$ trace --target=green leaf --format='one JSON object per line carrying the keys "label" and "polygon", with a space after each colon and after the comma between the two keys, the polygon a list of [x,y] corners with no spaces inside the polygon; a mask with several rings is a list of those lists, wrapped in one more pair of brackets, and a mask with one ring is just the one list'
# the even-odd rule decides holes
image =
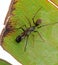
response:
{"label": "green leaf", "polygon": [[[3,38],[3,45],[2,43],[3,48],[7,51],[13,56],[20,62],[24,65],[58,65],[58,24],[53,24],[55,25],[46,26],[39,29],[35,29],[40,32],[41,35],[45,41],[42,40],[38,34],[33,32],[29,37],[28,42],[27,48],[25,53],[24,51],[24,47],[26,42],[26,38],[24,39],[19,43],[18,43],[15,41],[16,37],[22,33],[24,31],[20,30],[16,30],[14,31],[10,30],[13,32],[8,31],[8,32]],[[25,17],[25,16],[28,17],[31,22],[32,25],[34,25],[32,19],[32,18],[38,9],[41,8],[39,12],[37,14],[35,18],[35,23],[37,19],[41,19],[42,21],[43,22],[39,25],[49,24],[53,23],[58,22],[58,9],[56,8],[50,3],[46,0],[18,0],[18,2],[14,5],[15,9],[16,10],[12,11],[13,16],[12,16],[10,20],[11,24],[14,29],[16,28],[23,27],[23,25],[26,25],[28,29],[29,25],[29,24]],[[34,42],[33,39],[32,35],[33,33],[35,37],[34,38]]]}

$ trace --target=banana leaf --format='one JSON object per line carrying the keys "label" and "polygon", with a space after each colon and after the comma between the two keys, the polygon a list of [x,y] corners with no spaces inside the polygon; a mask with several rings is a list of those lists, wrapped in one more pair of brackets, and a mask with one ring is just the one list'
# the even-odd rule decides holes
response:
{"label": "banana leaf", "polygon": [[[58,22],[58,9],[49,2],[46,0],[18,0],[17,3],[16,2],[13,6],[14,10],[10,13],[12,13],[12,15],[7,25],[6,30],[3,37],[3,42],[2,44],[3,48],[15,58],[24,65],[58,65],[58,23],[55,22]],[[25,18],[28,17],[30,21],[32,26],[34,25],[32,19],[35,14],[36,14],[35,18],[34,18],[36,23],[37,19],[41,19],[42,22],[41,23],[39,26],[49,24],[56,23],[56,24],[45,26],[41,28],[36,29],[38,28],[34,29],[39,32],[44,40],[44,42],[39,35],[35,32],[32,32],[29,36],[27,43],[26,51],[24,51],[24,46],[25,48],[27,38],[25,37],[21,42],[17,43],[16,40],[16,39],[19,34],[20,36],[23,31],[21,29],[17,29],[17,28],[22,27],[25,29],[27,29],[29,26],[30,28],[30,25],[27,19]],[[28,27],[26,28],[22,25],[26,25]],[[40,9],[39,11],[37,10]],[[37,15],[36,13],[37,11]],[[33,36],[34,34],[34,38]]]}

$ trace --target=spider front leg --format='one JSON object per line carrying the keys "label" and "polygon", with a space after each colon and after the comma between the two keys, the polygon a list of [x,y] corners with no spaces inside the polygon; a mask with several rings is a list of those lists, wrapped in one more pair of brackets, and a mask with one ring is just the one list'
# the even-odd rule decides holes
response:
{"label": "spider front leg", "polygon": [[26,31],[25,30],[23,27],[28,28],[25,26],[27,25],[23,25],[22,27],[16,28],[15,27],[16,30],[21,29],[22,31]]}
{"label": "spider front leg", "polygon": [[21,27],[18,29],[22,29],[20,30],[25,31],[25,29]]}
{"label": "spider front leg", "polygon": [[41,35],[38,31],[33,31],[39,34],[40,38],[44,41],[45,41]]}
{"label": "spider front leg", "polygon": [[32,26],[30,21],[28,17],[25,16],[31,28],[31,26]]}
{"label": "spider front leg", "polygon": [[34,24],[35,24],[34,18],[35,18],[37,14],[41,9],[43,7],[40,7],[35,13],[32,19]]}
{"label": "spider front leg", "polygon": [[34,17],[32,18],[33,24],[35,24]]}

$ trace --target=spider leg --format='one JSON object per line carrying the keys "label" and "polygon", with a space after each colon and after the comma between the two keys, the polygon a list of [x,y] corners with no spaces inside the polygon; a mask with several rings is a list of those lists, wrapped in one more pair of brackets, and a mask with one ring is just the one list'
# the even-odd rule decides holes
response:
{"label": "spider leg", "polygon": [[41,35],[38,31],[33,31],[39,34],[40,38],[44,41],[45,41]]}
{"label": "spider leg", "polygon": [[27,35],[26,42],[24,49],[25,52],[26,50],[28,41],[29,35]]}
{"label": "spider leg", "polygon": [[34,19],[37,14],[41,9],[43,7],[40,7],[35,13],[33,17],[32,18],[34,25],[35,23]]}
{"label": "spider leg", "polygon": [[24,26],[17,28],[14,29],[16,30],[20,29],[24,31],[26,30],[23,28],[24,27],[27,28],[26,25],[22,25]]}
{"label": "spider leg", "polygon": [[33,40],[33,48],[34,46],[34,34],[32,34]]}
{"label": "spider leg", "polygon": [[33,24],[35,24],[34,17],[32,18]]}
{"label": "spider leg", "polygon": [[57,24],[58,22],[54,22],[56,23],[51,23],[42,25],[36,28],[41,28],[47,26]]}
{"label": "spider leg", "polygon": [[24,28],[20,27],[19,29],[23,30],[24,31],[25,31]]}
{"label": "spider leg", "polygon": [[25,16],[27,20],[29,23],[29,24],[31,28],[31,23],[28,17]]}

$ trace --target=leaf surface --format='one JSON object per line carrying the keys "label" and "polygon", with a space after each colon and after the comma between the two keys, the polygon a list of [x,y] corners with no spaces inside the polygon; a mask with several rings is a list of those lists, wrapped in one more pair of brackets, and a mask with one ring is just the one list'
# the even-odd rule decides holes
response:
{"label": "leaf surface", "polygon": [[[16,37],[22,33],[24,31],[20,30],[16,30],[8,33],[3,37],[3,45],[2,43],[3,48],[7,51],[13,56],[20,62],[24,65],[28,65],[26,64],[31,65],[58,65],[58,24],[53,24],[55,25],[52,25],[40,28],[41,29],[35,29],[40,32],[41,35],[45,41],[43,43],[43,41],[38,34],[33,32],[29,37],[28,42],[27,48],[25,53],[24,50],[24,48],[26,40],[26,38],[24,39],[19,43],[18,43],[15,41]],[[32,19],[32,18],[37,10],[41,7],[42,7],[38,13],[37,14],[35,18],[35,23],[37,19],[41,19],[42,21],[42,23],[40,25],[53,23],[58,22],[58,9],[56,8],[50,3],[46,0],[18,0],[18,2],[14,5],[13,5],[15,8],[16,9],[12,11],[13,16],[10,18],[11,26],[12,24],[13,28],[17,28],[21,27],[26,28],[22,26],[25,25],[26,25],[28,29],[29,25],[29,24],[25,17],[25,16],[28,17],[31,22],[32,25],[34,25]],[[34,34],[34,42],[33,39],[32,34]]]}

